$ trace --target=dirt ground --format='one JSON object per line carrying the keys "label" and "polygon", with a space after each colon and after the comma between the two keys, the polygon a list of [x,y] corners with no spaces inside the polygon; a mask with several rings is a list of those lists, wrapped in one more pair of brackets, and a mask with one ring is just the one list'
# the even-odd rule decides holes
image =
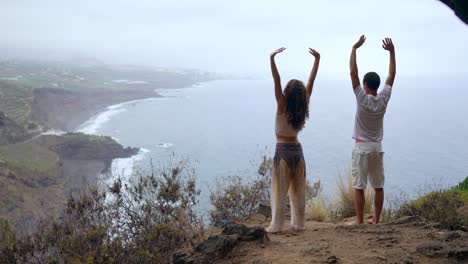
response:
{"label": "dirt ground", "polygon": [[[393,224],[365,225],[349,225],[344,223],[338,224],[307,221],[305,231],[299,232],[293,231],[288,223],[284,232],[277,234],[268,234],[270,241],[263,243],[258,241],[244,242],[236,246],[227,258],[215,263],[251,263],[256,264],[279,263],[423,263],[468,263],[468,238],[466,232],[460,231],[453,232],[446,230],[438,229],[436,225],[421,220],[407,219]],[[251,226],[262,226],[267,227],[269,220],[262,215],[255,215],[244,224]]]}

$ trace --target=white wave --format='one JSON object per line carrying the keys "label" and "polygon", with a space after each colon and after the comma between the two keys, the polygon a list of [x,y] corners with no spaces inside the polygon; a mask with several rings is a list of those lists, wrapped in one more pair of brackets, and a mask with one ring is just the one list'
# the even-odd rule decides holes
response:
{"label": "white wave", "polygon": [[134,173],[137,162],[143,160],[146,154],[150,152],[148,149],[140,148],[139,154],[126,158],[120,158],[112,160],[111,169],[111,177],[103,181],[109,186],[112,184],[115,178],[120,177],[123,183],[129,183],[130,176]]}
{"label": "white wave", "polygon": [[169,142],[162,142],[164,143],[159,143],[157,146],[157,147],[162,148],[169,148],[173,146],[173,143]]}
{"label": "white wave", "polygon": [[88,134],[97,134],[100,127],[107,122],[114,116],[120,113],[127,111],[127,109],[123,107],[133,104],[144,101],[157,100],[164,98],[158,97],[152,97],[150,98],[128,101],[106,107],[107,110],[92,117],[85,122],[81,125],[79,127],[76,131]]}
{"label": "white wave", "polygon": [[148,84],[148,82],[144,81],[139,81],[137,80],[135,81],[123,79],[118,79],[120,80],[114,80],[111,82],[118,83],[133,84]]}
{"label": "white wave", "polygon": [[136,100],[128,101],[121,103],[113,105],[107,107],[107,109],[112,110],[125,106],[133,104],[140,102],[156,100],[162,99],[164,98],[158,97],[149,97],[151,98],[140,99]]}
{"label": "white wave", "polygon": [[59,136],[65,134],[66,132],[61,130],[55,129],[52,129],[48,130],[42,133],[41,135],[57,135]]}
{"label": "white wave", "polygon": [[126,109],[124,108],[119,108],[115,107],[115,108],[108,107],[108,110],[99,114],[98,115],[93,117],[87,121],[77,129],[77,132],[80,132],[88,134],[97,134],[99,129],[100,128],[101,128],[103,124],[107,123],[111,118],[113,116],[126,111]]}

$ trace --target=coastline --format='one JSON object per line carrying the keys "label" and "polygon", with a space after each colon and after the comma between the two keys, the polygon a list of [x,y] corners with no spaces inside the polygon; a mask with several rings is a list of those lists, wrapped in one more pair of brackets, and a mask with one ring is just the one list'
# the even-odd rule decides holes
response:
{"label": "coastline", "polygon": [[[182,90],[190,89],[199,87],[202,83],[195,83],[189,86],[180,88],[170,88],[153,90],[157,96],[156,96],[133,100],[126,101],[110,105],[104,107],[97,113],[89,117],[75,128],[72,132],[79,132],[92,135],[102,135],[97,131],[107,122],[120,113],[127,111],[126,106],[132,104],[148,101],[157,100],[163,100],[170,97],[176,97],[178,93]],[[136,146],[140,149],[137,154],[124,158],[118,158],[112,159],[108,170],[104,172],[99,172],[96,178],[100,186],[105,185],[110,186],[115,178],[119,177],[123,182],[127,182],[131,179],[129,177],[134,173],[136,165],[139,161],[143,160],[150,150]],[[118,138],[111,137],[120,144]]]}

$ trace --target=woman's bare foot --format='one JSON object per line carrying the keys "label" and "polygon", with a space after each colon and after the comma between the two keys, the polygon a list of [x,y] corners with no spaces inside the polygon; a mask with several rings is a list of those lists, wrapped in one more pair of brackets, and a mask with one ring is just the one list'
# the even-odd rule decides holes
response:
{"label": "woman's bare foot", "polygon": [[282,230],[278,229],[273,229],[272,227],[268,227],[267,229],[266,227],[266,232],[272,234],[276,234],[281,233]]}
{"label": "woman's bare foot", "polygon": [[305,231],[306,227],[302,226],[301,227],[295,226],[292,227],[293,231],[298,232],[300,232]]}

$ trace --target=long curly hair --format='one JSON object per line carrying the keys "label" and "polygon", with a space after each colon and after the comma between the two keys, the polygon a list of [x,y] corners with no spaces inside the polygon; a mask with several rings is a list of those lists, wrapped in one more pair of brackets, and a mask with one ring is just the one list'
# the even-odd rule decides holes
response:
{"label": "long curly hair", "polygon": [[299,130],[303,129],[306,120],[309,116],[309,111],[307,94],[306,89],[302,81],[294,79],[291,79],[287,84],[283,92],[286,100],[286,112],[288,119],[288,121],[294,129]]}

